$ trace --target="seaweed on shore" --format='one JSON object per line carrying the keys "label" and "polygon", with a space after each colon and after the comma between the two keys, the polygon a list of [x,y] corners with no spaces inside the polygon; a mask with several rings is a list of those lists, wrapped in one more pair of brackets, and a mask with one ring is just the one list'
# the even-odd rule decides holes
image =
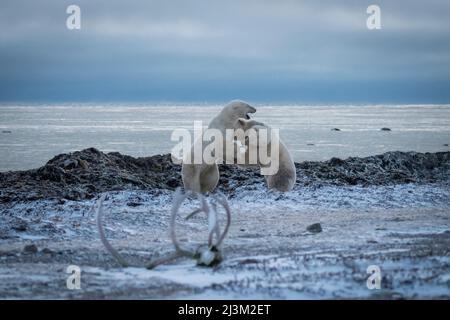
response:
{"label": "seaweed on shore", "polygon": [[[145,190],[157,194],[162,190],[173,190],[181,185],[181,166],[173,163],[169,154],[136,158],[116,152],[104,153],[94,148],[89,148],[81,151],[57,155],[40,168],[23,171],[0,172],[0,202],[5,203],[13,201],[32,200],[52,198],[76,200],[91,199],[101,192],[123,190]],[[395,151],[363,158],[353,157],[346,159],[333,158],[327,161],[308,161],[295,164],[297,171],[297,183],[293,192],[298,192],[302,186],[344,185],[386,185],[410,183],[433,183],[450,181],[450,152],[424,153]],[[257,168],[242,169],[232,165],[220,165],[220,174],[219,189],[226,194],[232,194],[237,187],[264,184],[264,180]]]}

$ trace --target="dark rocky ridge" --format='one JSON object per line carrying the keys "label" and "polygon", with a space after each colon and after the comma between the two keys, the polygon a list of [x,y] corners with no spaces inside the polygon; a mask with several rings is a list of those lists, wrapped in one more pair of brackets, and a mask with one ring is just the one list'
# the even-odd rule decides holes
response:
{"label": "dark rocky ridge", "polygon": [[[62,198],[76,200],[91,198],[100,192],[119,190],[139,189],[157,193],[161,190],[172,190],[181,185],[180,165],[173,164],[169,154],[137,158],[114,152],[106,154],[94,148],[90,148],[72,153],[57,155],[41,168],[24,171],[6,172],[0,173],[0,202],[6,203],[11,201],[32,200],[50,198]],[[311,161],[296,163],[297,173],[297,190],[303,186],[340,185],[384,185],[408,183],[432,183],[441,182],[448,183],[450,179],[450,152],[427,153],[405,152],[388,152],[384,154],[363,158],[352,157],[344,160],[335,158],[322,162]],[[243,169],[229,165],[221,165],[219,189],[227,194],[232,194],[237,187],[254,185],[264,183],[263,177],[259,175],[259,169]]]}

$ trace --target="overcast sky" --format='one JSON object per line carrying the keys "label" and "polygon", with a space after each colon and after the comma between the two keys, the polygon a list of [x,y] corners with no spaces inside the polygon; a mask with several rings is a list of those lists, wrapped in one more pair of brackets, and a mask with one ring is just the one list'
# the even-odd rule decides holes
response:
{"label": "overcast sky", "polygon": [[[258,102],[341,103],[450,103],[450,0],[373,1],[229,0],[139,0],[123,1],[1,0],[0,5],[0,101],[48,102],[104,101],[113,102],[136,101],[163,102],[215,102],[240,99]],[[67,30],[66,25],[66,9],[71,3],[81,6],[81,30]],[[367,6],[374,3],[381,7],[381,30],[367,30]]]}

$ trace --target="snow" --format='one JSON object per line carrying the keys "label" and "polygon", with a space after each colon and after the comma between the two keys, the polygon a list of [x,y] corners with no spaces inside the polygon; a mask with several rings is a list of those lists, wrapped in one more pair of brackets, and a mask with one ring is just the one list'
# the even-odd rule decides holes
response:
{"label": "snow", "polygon": [[[2,219],[0,234],[0,298],[86,298],[263,299],[402,298],[449,298],[450,274],[450,211],[450,190],[447,185],[431,184],[426,185],[406,184],[407,185],[362,187],[361,186],[308,188],[283,194],[268,192],[262,188],[238,190],[236,197],[228,199],[232,212],[232,222],[229,234],[223,244],[225,260],[216,268],[196,267],[196,261],[183,258],[150,270],[143,268],[151,258],[174,252],[168,232],[172,194],[169,190],[153,196],[143,191],[121,191],[108,193],[104,206],[104,225],[108,239],[136,268],[120,268],[103,247],[97,235],[93,206],[97,199],[82,201],[65,201],[47,200],[2,204],[0,208]],[[179,219],[179,238],[183,245],[207,244],[208,221],[204,215],[197,215],[187,221]],[[73,292],[65,288],[66,269],[69,264],[79,265],[82,270],[82,290]],[[371,264],[379,265],[383,273],[382,290],[374,291],[366,288],[367,268]],[[199,205],[197,200],[187,200],[179,210],[186,215]],[[36,243],[39,250],[35,255],[22,252],[24,244]],[[314,223],[321,223],[323,231],[314,235],[305,228]],[[13,230],[18,218],[28,224],[25,231]],[[130,207],[126,204],[136,199],[143,205]],[[44,254],[43,248],[50,248],[54,254]]]}

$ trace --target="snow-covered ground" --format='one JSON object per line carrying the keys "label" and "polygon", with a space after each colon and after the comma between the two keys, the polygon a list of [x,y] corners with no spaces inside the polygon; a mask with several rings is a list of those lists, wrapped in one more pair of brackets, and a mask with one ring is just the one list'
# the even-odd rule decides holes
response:
{"label": "snow-covered ground", "polygon": [[[235,197],[229,199],[233,216],[230,232],[224,243],[225,260],[215,268],[197,267],[194,260],[183,259],[149,270],[141,267],[153,257],[169,253],[173,250],[168,233],[173,192],[164,191],[155,196],[142,191],[110,192],[106,200],[104,223],[108,239],[136,268],[121,268],[104,248],[99,239],[95,223],[94,206],[96,199],[83,201],[47,200],[1,204],[0,247],[0,298],[65,298],[221,299],[376,298],[450,298],[450,188],[445,184],[405,184],[392,186],[331,186],[304,188],[300,191],[282,194],[268,191],[262,186],[247,187],[234,193]],[[179,238],[186,245],[206,242],[206,220],[202,215],[179,223]],[[81,269],[81,290],[69,290],[66,285],[68,265],[78,265]],[[368,276],[367,267],[376,264],[381,270],[381,289],[368,290],[366,283]],[[318,233],[308,232],[306,227],[319,222],[323,230]],[[197,204],[192,200],[183,206],[182,211],[187,214]],[[28,253],[24,246],[36,244],[37,252],[28,247]]]}

